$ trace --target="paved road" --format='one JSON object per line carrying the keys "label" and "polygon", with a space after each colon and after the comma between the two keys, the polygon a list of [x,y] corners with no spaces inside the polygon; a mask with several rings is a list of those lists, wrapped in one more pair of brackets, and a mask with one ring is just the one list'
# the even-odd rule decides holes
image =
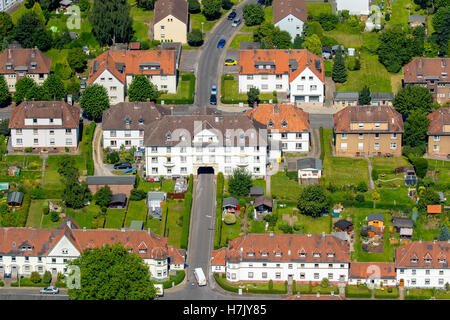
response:
{"label": "paved road", "polygon": [[[218,85],[217,81],[218,77],[218,71],[222,71],[222,64],[223,62],[221,58],[225,58],[225,53],[226,47],[222,49],[218,49],[217,46],[218,41],[223,38],[229,43],[232,41],[232,36],[236,29],[237,28],[231,26],[232,22],[225,17],[220,21],[210,33],[205,41],[199,61],[197,76],[197,86],[196,91],[195,104],[199,106],[209,106],[210,90],[212,85]],[[236,18],[241,18],[243,25],[243,16],[242,9],[243,5],[251,3],[256,3],[256,0],[247,0],[234,7],[237,14]]]}
{"label": "paved road", "polygon": [[315,114],[311,113],[309,114],[310,124],[311,128],[321,128],[319,127],[328,128],[333,128],[333,114]]}
{"label": "paved road", "polygon": [[55,295],[43,295],[38,292],[40,288],[28,289],[20,288],[10,289],[2,288],[0,291],[0,300],[69,300],[68,295],[63,292]]}

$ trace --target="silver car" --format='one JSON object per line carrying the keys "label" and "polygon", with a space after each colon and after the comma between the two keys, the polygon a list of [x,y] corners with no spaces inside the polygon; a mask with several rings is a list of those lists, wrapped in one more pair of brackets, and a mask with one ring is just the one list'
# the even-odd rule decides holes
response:
{"label": "silver car", "polygon": [[241,19],[239,18],[238,18],[234,20],[232,24],[232,27],[236,27],[241,23]]}
{"label": "silver car", "polygon": [[59,289],[55,287],[51,286],[43,288],[40,291],[41,294],[55,294],[59,293]]}

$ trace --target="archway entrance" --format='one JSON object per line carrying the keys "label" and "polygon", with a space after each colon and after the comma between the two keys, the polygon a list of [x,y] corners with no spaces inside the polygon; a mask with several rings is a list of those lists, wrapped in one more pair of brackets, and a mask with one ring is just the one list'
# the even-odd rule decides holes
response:
{"label": "archway entrance", "polygon": [[212,167],[199,167],[197,171],[197,175],[204,174],[214,174],[214,168]]}

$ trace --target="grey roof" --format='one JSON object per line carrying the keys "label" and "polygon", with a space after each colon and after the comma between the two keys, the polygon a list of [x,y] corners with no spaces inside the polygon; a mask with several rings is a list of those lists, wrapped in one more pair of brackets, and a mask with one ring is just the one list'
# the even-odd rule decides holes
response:
{"label": "grey roof", "polygon": [[425,23],[426,19],[426,17],[422,15],[412,14],[414,15],[410,15],[408,19],[408,23],[414,22],[418,22]]}
{"label": "grey roof", "polygon": [[148,192],[147,199],[149,201],[164,201],[166,198],[166,193],[164,192]]}
{"label": "grey roof", "polygon": [[385,220],[384,219],[384,215],[375,213],[373,214],[369,214],[367,217],[367,221],[377,220],[382,221],[384,222]]}
{"label": "grey roof", "polygon": [[250,190],[250,195],[264,195],[264,187],[260,186],[254,186],[256,187],[251,187]]}
{"label": "grey roof", "polygon": [[90,185],[134,185],[136,180],[136,178],[133,174],[128,176],[88,176],[86,180],[87,184]]}
{"label": "grey roof", "polygon": [[353,100],[357,101],[359,98],[359,94],[358,92],[342,91],[337,91],[333,93],[333,100],[336,101],[349,100]]}
{"label": "grey roof", "polygon": [[372,92],[371,95],[371,100],[386,100],[391,101],[394,99],[394,95],[393,93],[383,92]]}
{"label": "grey roof", "polygon": [[142,221],[136,220],[132,220],[130,224],[130,227],[129,228],[133,230],[143,230],[144,222]]}
{"label": "grey roof", "polygon": [[235,206],[239,205],[239,201],[235,198],[231,197],[228,197],[223,199],[222,208],[229,206]]}
{"label": "grey roof", "polygon": [[161,219],[162,217],[162,209],[161,207],[157,207],[155,208],[149,208],[148,213],[149,211],[149,214],[153,217],[151,218]]}
{"label": "grey roof", "polygon": [[414,227],[414,223],[412,219],[408,218],[393,218],[392,221],[394,227],[403,228],[412,228]]}
{"label": "grey roof", "polygon": [[113,195],[109,204],[119,203],[123,204],[126,203],[127,198],[125,194],[121,193],[117,194],[113,194]]}
{"label": "grey roof", "polygon": [[353,226],[353,223],[344,219],[342,219],[333,224],[336,226],[336,227],[342,230],[344,230],[351,226]]}
{"label": "grey roof", "polygon": [[331,232],[331,235],[339,239],[344,241],[348,241],[348,236],[347,232]]}
{"label": "grey roof", "polygon": [[24,194],[23,193],[18,191],[13,191],[15,192],[10,192],[7,197],[7,203],[17,203],[22,204],[23,198],[24,198]]}
{"label": "grey roof", "polygon": [[273,199],[265,196],[260,196],[256,198],[255,197],[254,206],[254,207],[258,207],[262,205],[272,208],[273,208]]}
{"label": "grey roof", "polygon": [[305,159],[301,159],[297,160],[297,169],[300,170],[307,169],[311,169],[322,170],[323,166],[322,165],[322,160],[317,158],[303,158]]}

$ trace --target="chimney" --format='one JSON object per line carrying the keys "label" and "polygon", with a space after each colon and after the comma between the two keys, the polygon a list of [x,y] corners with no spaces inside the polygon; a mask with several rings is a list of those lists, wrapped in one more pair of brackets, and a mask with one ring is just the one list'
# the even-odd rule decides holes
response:
{"label": "chimney", "polygon": [[320,296],[320,292],[317,292],[316,297],[319,298]]}
{"label": "chimney", "polygon": [[422,239],[419,239],[419,243],[422,243]]}
{"label": "chimney", "polygon": [[66,224],[70,229],[72,229],[71,222],[70,220],[68,220],[67,219]]}
{"label": "chimney", "polygon": [[274,236],[274,232],[272,231],[270,231],[269,236],[272,237]]}
{"label": "chimney", "polygon": [[434,238],[433,243],[436,244],[437,240],[435,239]]}
{"label": "chimney", "polygon": [[148,228],[148,231],[147,231],[149,235],[151,234],[151,230],[152,229]]}
{"label": "chimney", "polygon": [[125,232],[125,228],[121,228],[121,232]]}
{"label": "chimney", "polygon": [[288,250],[288,255],[291,255],[291,250]]}
{"label": "chimney", "polygon": [[8,49],[8,59],[11,59],[12,58],[11,51],[12,50]]}
{"label": "chimney", "polygon": [[330,295],[333,297],[334,295],[334,291],[331,291]]}
{"label": "chimney", "polygon": [[86,227],[83,227],[83,232],[87,231],[86,230]]}
{"label": "chimney", "polygon": [[326,236],[325,232],[322,232],[322,238],[325,238],[325,234]]}
{"label": "chimney", "polygon": [[311,233],[308,233],[307,236],[308,237],[310,238],[311,237]]}

